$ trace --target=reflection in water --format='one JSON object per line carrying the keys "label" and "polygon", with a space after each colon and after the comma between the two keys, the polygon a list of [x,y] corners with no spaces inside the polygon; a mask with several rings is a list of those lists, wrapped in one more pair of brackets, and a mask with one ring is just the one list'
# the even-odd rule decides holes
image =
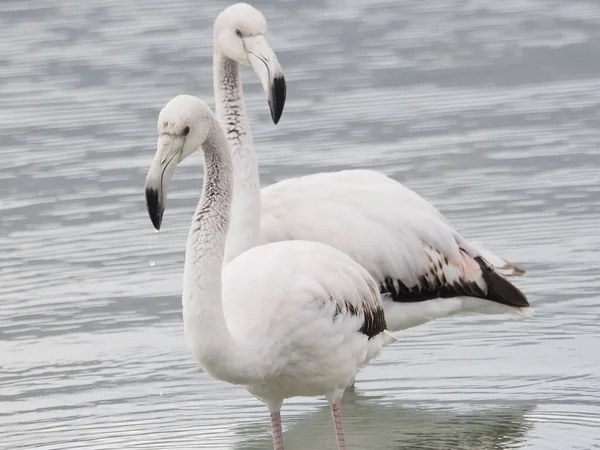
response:
{"label": "reflection in water", "polygon": [[[533,425],[526,417],[537,407],[531,405],[511,405],[463,411],[451,408],[425,408],[398,404],[380,403],[380,398],[347,392],[344,398],[345,426],[349,447],[354,450],[398,449],[433,450],[501,450],[519,447],[524,444]],[[317,450],[336,449],[330,406],[326,404],[314,412],[294,418],[283,415],[284,424],[294,423],[287,428],[284,434],[286,450]],[[235,448],[241,450],[269,450],[271,445],[271,438],[267,423],[259,425],[239,426],[238,433],[241,439]]]}
{"label": "reflection in water", "polygon": [[[245,92],[263,183],[321,171],[360,167],[382,170],[433,202],[461,233],[528,269],[517,285],[530,297],[537,316],[524,322],[481,317],[452,318],[409,330],[358,377],[357,389],[370,396],[346,404],[347,427],[352,450],[437,448],[564,450],[600,448],[600,251],[599,217],[600,79],[599,36],[600,2],[587,0],[402,0],[285,1],[254,0],[268,18],[270,39],[288,78],[288,99],[281,123],[273,127],[259,81],[244,69]],[[154,235],[145,210],[142,187],[156,146],[156,114],[169,98],[185,92],[212,101],[212,22],[230,0],[4,0],[0,1],[0,323],[0,449],[79,450],[271,449],[265,409],[242,388],[218,383],[198,371],[184,344],[181,319],[181,286],[184,250],[191,214],[198,202],[202,173],[197,159],[179,168],[165,231]],[[288,449],[335,448],[327,404],[303,399],[285,403]],[[522,404],[538,405],[530,414]]]}

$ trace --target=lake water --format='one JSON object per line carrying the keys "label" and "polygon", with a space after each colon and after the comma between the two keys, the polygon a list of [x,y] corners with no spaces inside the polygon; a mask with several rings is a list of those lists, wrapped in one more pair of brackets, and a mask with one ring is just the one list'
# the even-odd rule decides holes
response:
{"label": "lake water", "polygon": [[[526,276],[515,281],[536,307],[536,318],[524,321],[478,316],[441,320],[401,333],[400,341],[360,374],[355,392],[345,398],[346,430],[351,450],[391,449],[600,449],[600,57],[600,2],[588,0],[375,0],[371,1],[259,0],[254,3],[268,18],[271,42],[287,75],[288,99],[281,123],[273,127],[256,75],[244,70],[248,106],[264,184],[295,175],[349,167],[377,168],[406,184],[436,204],[462,233],[529,270]],[[184,346],[180,299],[185,239],[201,185],[200,157],[190,158],[176,173],[161,233],[155,234],[145,211],[143,183],[156,147],[156,117],[161,107],[175,94],[192,93],[212,102],[212,21],[227,2],[210,0],[2,0],[0,12],[0,449],[270,449],[271,437],[266,409],[242,389],[214,381],[202,373]],[[283,413],[287,450],[335,449],[328,405],[321,398],[287,401]]]}

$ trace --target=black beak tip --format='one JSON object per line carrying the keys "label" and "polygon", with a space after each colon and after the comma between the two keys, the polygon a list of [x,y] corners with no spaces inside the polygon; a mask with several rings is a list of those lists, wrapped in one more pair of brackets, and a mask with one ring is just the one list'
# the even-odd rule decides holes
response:
{"label": "black beak tip", "polygon": [[146,204],[148,213],[150,218],[153,225],[156,230],[160,230],[162,219],[163,212],[160,203],[159,198],[159,194],[157,190],[150,188],[146,188]]}
{"label": "black beak tip", "polygon": [[286,98],[286,86],[285,79],[282,74],[274,78],[273,82],[270,105],[271,114],[274,124],[278,124],[283,112],[284,107]]}

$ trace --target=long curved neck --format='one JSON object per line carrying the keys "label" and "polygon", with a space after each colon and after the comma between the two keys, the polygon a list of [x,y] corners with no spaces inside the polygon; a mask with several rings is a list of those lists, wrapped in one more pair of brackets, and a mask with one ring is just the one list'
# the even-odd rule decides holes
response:
{"label": "long curved neck", "polygon": [[252,138],[241,85],[239,64],[223,55],[215,43],[213,61],[215,105],[217,118],[225,132],[233,163],[234,192],[232,206],[231,220],[226,247],[224,263],[227,263],[240,254],[260,243],[260,184],[257,160],[253,148]]}
{"label": "long curved neck", "polygon": [[185,261],[183,294],[182,298],[185,335],[189,348],[206,372],[219,379],[238,384],[246,384],[253,363],[248,356],[252,354],[243,342],[237,342],[229,332],[223,310],[221,271],[229,223],[232,198],[232,179],[233,175],[231,158],[223,132],[215,121],[202,147],[204,155],[204,178],[202,195],[194,215],[188,238]]}

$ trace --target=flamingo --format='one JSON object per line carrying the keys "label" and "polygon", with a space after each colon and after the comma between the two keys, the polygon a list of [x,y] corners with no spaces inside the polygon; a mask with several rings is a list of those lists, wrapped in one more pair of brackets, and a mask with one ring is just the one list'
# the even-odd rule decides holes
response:
{"label": "flamingo", "polygon": [[[182,301],[185,338],[189,349],[206,373],[219,380],[242,386],[267,406],[271,417],[274,450],[284,450],[280,411],[284,399],[297,396],[325,396],[331,405],[339,450],[346,450],[340,401],[345,388],[353,383],[360,368],[378,355],[382,347],[396,340],[387,329],[381,296],[375,281],[368,272],[346,254],[326,244],[297,240],[259,245],[258,229],[245,233],[247,250],[223,266],[233,192],[233,170],[231,156],[223,130],[209,107],[197,97],[181,95],[170,100],[159,114],[157,151],[147,176],[145,189],[148,213],[155,228],[160,229],[167,198],[167,189],[178,164],[200,147],[205,159],[202,195],[193,217],[186,248]],[[244,210],[255,221],[261,220],[258,205]]]}
{"label": "flamingo", "polygon": [[[246,251],[252,243],[247,236],[260,234],[262,243],[300,239],[328,244],[349,255],[372,275],[384,297],[385,313],[390,330],[395,332],[439,318],[465,313],[507,313],[526,316],[532,314],[526,296],[501,275],[522,275],[525,271],[463,238],[434,206],[416,193],[381,173],[370,170],[347,170],[314,174],[282,181],[261,189],[257,162],[242,90],[240,66],[250,66],[258,76],[267,97],[273,122],[277,124],[282,114],[286,96],[286,85],[282,68],[267,40],[267,21],[257,9],[245,3],[236,3],[223,10],[215,20],[213,68],[216,115],[225,131],[234,166],[234,192],[230,230],[226,246],[225,263]],[[259,208],[261,217],[247,213]]]}

